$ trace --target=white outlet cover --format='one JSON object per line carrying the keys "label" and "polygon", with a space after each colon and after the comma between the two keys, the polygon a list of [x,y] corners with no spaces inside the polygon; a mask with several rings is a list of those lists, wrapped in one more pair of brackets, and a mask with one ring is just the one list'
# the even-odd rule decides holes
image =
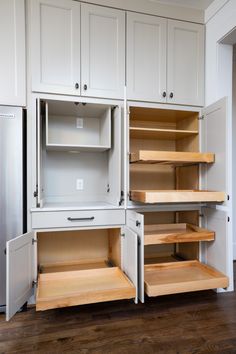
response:
{"label": "white outlet cover", "polygon": [[77,179],[76,182],[76,190],[83,190],[84,188],[84,180],[82,179]]}
{"label": "white outlet cover", "polygon": [[76,118],[76,128],[81,129],[83,128],[83,122],[84,124],[83,120],[84,122],[83,118]]}

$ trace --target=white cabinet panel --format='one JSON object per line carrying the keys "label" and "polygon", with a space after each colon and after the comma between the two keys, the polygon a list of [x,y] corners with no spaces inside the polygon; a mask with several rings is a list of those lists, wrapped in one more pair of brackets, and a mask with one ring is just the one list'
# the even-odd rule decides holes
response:
{"label": "white cabinet panel", "polygon": [[82,78],[81,83],[81,92],[83,96],[89,96],[109,98],[118,98],[122,99],[124,97],[125,75],[125,12],[93,5],[82,4],[81,13],[81,74]]}
{"label": "white cabinet panel", "polygon": [[29,299],[33,292],[34,268],[34,249],[33,244],[34,236],[34,232],[29,232],[7,242],[6,247],[6,257],[7,271],[6,278],[7,282],[6,289],[7,287],[6,302],[6,319],[9,320]]}
{"label": "white cabinet panel", "polygon": [[78,86],[80,83],[80,5],[77,1],[59,0],[35,0],[31,2],[31,32],[32,30],[31,47],[32,79],[32,90],[34,91],[77,95],[81,93]]}
{"label": "white cabinet panel", "polygon": [[203,116],[204,118],[201,122],[201,152],[215,152],[215,162],[204,167],[202,167],[202,180],[204,189],[210,190],[223,191],[229,194],[229,172],[228,174],[229,169],[228,158],[230,147],[229,148],[228,127],[227,102],[227,98],[222,98],[222,99],[207,107],[203,111]]}
{"label": "white cabinet panel", "polygon": [[203,106],[204,98],[204,26],[196,24],[178,21],[168,20],[168,55],[167,84],[168,92],[167,99],[169,103]]}
{"label": "white cabinet panel", "polygon": [[1,45],[0,66],[0,104],[20,106],[26,106],[26,95],[25,50],[25,15],[24,0],[6,0],[8,1],[0,0],[0,41]]}
{"label": "white cabinet panel", "polygon": [[166,46],[167,24],[167,20],[157,17],[133,13],[128,13],[127,16],[127,95],[128,99],[151,101],[166,102],[166,98],[164,92],[166,92]]}

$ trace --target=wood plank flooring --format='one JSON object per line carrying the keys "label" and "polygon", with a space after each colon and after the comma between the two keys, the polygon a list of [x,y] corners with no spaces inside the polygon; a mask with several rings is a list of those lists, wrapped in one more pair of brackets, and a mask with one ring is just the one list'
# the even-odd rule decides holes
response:
{"label": "wood plank flooring", "polygon": [[26,353],[55,354],[59,353],[104,354],[150,354],[154,353],[167,354],[207,354],[211,353],[224,354],[231,354],[236,353],[236,293],[217,294],[211,291],[200,292],[146,299],[145,303],[136,305],[131,301],[121,301],[67,308],[36,313],[33,307],[24,312],[18,313],[9,323],[5,322],[4,314],[0,314],[0,353]]}

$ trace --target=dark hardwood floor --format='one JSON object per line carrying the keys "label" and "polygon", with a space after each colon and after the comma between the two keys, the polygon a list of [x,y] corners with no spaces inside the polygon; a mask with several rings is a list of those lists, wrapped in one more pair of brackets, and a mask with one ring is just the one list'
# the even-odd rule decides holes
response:
{"label": "dark hardwood floor", "polygon": [[0,353],[40,353],[45,354],[50,353],[113,354],[150,354],[154,353],[173,354],[205,354],[210,353],[227,354],[236,353],[236,293],[217,294],[211,291],[165,296],[157,298],[147,298],[145,303],[136,305],[130,301],[104,303],[35,313],[34,307],[25,312],[19,313],[9,322],[5,322],[4,315],[0,314]]}

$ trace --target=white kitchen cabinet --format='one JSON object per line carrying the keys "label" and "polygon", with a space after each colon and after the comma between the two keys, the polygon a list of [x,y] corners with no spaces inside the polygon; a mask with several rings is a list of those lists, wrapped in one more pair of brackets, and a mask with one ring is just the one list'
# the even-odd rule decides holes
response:
{"label": "white kitchen cabinet", "polygon": [[196,24],[179,21],[169,20],[147,15],[128,13],[127,16],[127,98],[131,100],[178,104],[196,106],[203,106],[204,102],[204,26]]}
{"label": "white kitchen cabinet", "polygon": [[47,92],[61,94],[67,94],[76,95],[80,94],[80,3],[70,0],[34,0],[30,2],[31,10],[30,18],[31,18],[30,32],[31,36],[30,47],[32,79],[32,91],[41,92]]}
{"label": "white kitchen cabinet", "polygon": [[53,99],[37,99],[37,177],[35,189],[38,207],[51,209],[70,208],[77,210],[115,209],[120,207],[122,198],[121,187],[121,107],[110,104],[94,103],[76,103],[72,101],[61,101]]}
{"label": "white kitchen cabinet", "polygon": [[127,299],[134,299],[137,303],[137,289],[138,285],[137,276],[137,251],[138,241],[135,233],[125,227],[64,231],[33,231],[7,242],[7,296],[6,315],[7,321],[28,301],[35,288],[36,310],[41,311],[56,308],[108,301]]}
{"label": "white kitchen cabinet", "polygon": [[81,4],[81,92],[83,96],[110,98],[116,98],[120,99],[124,97],[125,75],[125,12],[103,7],[85,4]]}
{"label": "white kitchen cabinet", "polygon": [[13,0],[3,1],[0,1],[0,41],[1,45],[0,66],[0,104],[7,105],[22,106],[26,106],[26,81],[25,58],[25,11],[24,0]]}
{"label": "white kitchen cabinet", "polygon": [[166,102],[166,79],[167,57],[167,23],[166,19],[141,14],[131,13],[127,13],[127,97],[131,99],[147,101]]}
{"label": "white kitchen cabinet", "polygon": [[204,26],[191,23],[187,23],[180,21],[168,20],[168,41],[167,80],[168,102],[178,104],[200,106],[204,106]]}
{"label": "white kitchen cabinet", "polygon": [[[146,212],[142,213],[129,210],[127,212],[127,224],[131,230],[138,235],[139,241],[139,299],[143,303],[145,293],[150,297],[210,289],[221,288],[227,288],[229,285],[227,262],[226,256],[227,252],[227,240],[228,224],[226,212],[208,208],[203,208],[199,211],[190,209],[185,211]],[[203,227],[198,226],[200,213],[204,215]],[[205,246],[205,248],[200,249],[200,244]]]}

